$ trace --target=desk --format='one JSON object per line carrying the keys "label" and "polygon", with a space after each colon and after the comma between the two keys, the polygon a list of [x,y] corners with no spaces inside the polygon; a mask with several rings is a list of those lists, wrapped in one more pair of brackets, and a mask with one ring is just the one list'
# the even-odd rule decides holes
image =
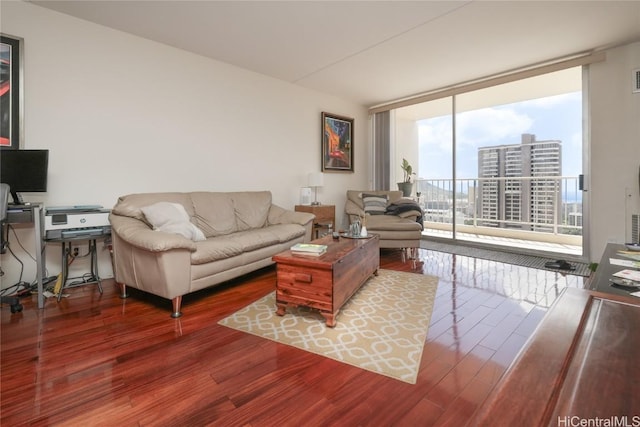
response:
{"label": "desk", "polygon": [[35,234],[36,272],[38,308],[43,310],[45,300],[43,286],[43,275],[45,270],[44,265],[43,253],[44,249],[43,237],[43,229],[44,223],[42,203],[32,203],[23,205],[9,205],[7,212],[7,223],[12,224],[33,224]]}
{"label": "desk", "polygon": [[609,280],[613,274],[629,267],[625,267],[616,265],[610,265],[609,258],[629,259],[622,256],[617,255],[617,251],[622,250],[628,250],[623,244],[608,243],[606,247],[592,281],[589,286],[591,290],[625,296],[629,296],[630,291],[620,288],[612,286]]}
{"label": "desk", "polygon": [[319,233],[324,230],[326,234],[331,230],[335,230],[335,205],[296,205],[294,210],[298,212],[305,212],[314,214],[315,218],[313,221],[313,240],[323,236]]}

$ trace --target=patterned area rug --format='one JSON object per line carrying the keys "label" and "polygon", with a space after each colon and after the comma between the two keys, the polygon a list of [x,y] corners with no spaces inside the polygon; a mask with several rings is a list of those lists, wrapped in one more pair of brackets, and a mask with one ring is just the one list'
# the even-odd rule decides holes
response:
{"label": "patterned area rug", "polygon": [[545,263],[563,258],[559,255],[558,258],[549,258],[526,255],[466,246],[423,240],[421,243],[421,249],[431,250],[484,259],[527,267],[555,271],[561,273],[589,277],[591,272],[587,263],[569,261],[574,268],[573,270],[566,270],[550,268],[545,268]]}
{"label": "patterned area rug", "polygon": [[336,317],[337,325],[333,328],[326,327],[324,318],[316,310],[304,308],[288,309],[284,316],[276,316],[275,291],[219,322],[219,324],[317,354],[411,384],[415,384],[435,298],[438,281],[437,277],[381,269],[378,276],[371,278],[345,305]]}

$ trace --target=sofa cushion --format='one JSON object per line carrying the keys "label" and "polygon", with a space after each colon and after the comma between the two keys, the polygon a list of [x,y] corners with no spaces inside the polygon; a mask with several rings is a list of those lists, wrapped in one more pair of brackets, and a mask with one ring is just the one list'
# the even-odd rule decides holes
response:
{"label": "sofa cushion", "polygon": [[243,249],[240,243],[232,239],[231,236],[219,236],[217,237],[209,238],[204,241],[195,243],[197,247],[196,251],[191,253],[191,263],[197,265],[229,258],[243,254]]}
{"label": "sofa cushion", "polygon": [[194,213],[197,226],[201,228],[207,238],[227,235],[237,231],[233,202],[230,193],[212,192],[192,192],[191,197],[194,208]]}
{"label": "sofa cushion", "polygon": [[148,206],[142,207],[141,210],[147,222],[152,226],[154,230],[182,235],[184,237],[194,241],[199,241],[206,240],[203,232],[190,222],[189,216],[183,205],[178,203],[164,202],[159,202]]}
{"label": "sofa cushion", "polygon": [[170,192],[148,193],[131,194],[119,197],[117,202],[112,211],[113,214],[134,218],[139,220],[146,221],[145,217],[141,210],[142,207],[148,206],[158,202],[168,202],[181,204],[185,209],[190,218],[194,216],[194,211],[189,193]]}
{"label": "sofa cushion", "polygon": [[195,192],[191,193],[196,223],[202,230],[207,238],[220,236],[251,229],[260,228],[266,224],[271,204],[271,194],[268,190],[258,192]]}
{"label": "sofa cushion", "polygon": [[287,242],[304,235],[306,231],[304,227],[296,224],[283,224],[270,226],[263,228],[237,232],[228,235],[209,238],[204,242],[197,242],[197,249],[191,256],[191,260],[192,264],[202,264],[229,258],[240,255],[244,253],[257,250]]}
{"label": "sofa cushion", "polygon": [[422,212],[418,210],[408,210],[410,211],[406,211],[398,213],[397,216],[401,217],[402,218],[408,218],[417,217],[421,218],[422,216]]}
{"label": "sofa cushion", "polygon": [[260,191],[258,192],[239,192],[230,194],[233,201],[233,205],[235,213],[236,223],[237,230],[241,231],[265,227],[267,223],[268,216],[272,201],[272,197],[270,191]]}
{"label": "sofa cushion", "polygon": [[279,243],[278,238],[272,233],[265,229],[256,229],[252,230],[234,233],[227,237],[241,246],[244,251],[251,251]]}
{"label": "sofa cushion", "polygon": [[296,224],[279,224],[266,227],[265,230],[274,235],[279,243],[283,243],[291,241],[297,238],[305,235],[306,230],[303,226]]}
{"label": "sofa cushion", "polygon": [[363,201],[364,210],[365,214],[374,215],[383,215],[387,209],[388,196],[384,194],[373,194],[363,193],[362,197]]}
{"label": "sofa cushion", "polygon": [[386,215],[379,215],[375,216],[367,217],[367,227],[368,231],[374,233],[377,231],[406,231],[411,230],[420,232],[422,228],[420,224],[413,219],[406,218],[402,218],[398,216]]}

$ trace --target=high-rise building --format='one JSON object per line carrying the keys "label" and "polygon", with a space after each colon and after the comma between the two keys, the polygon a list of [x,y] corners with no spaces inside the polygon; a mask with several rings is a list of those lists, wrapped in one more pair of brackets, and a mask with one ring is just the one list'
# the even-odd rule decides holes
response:
{"label": "high-rise building", "polygon": [[561,213],[560,177],[561,173],[561,140],[536,141],[534,134],[523,134],[520,144],[483,147],[478,148],[478,175],[479,179],[478,202],[478,213],[482,225],[506,228],[516,228],[537,231],[552,231],[553,224],[557,224]]}

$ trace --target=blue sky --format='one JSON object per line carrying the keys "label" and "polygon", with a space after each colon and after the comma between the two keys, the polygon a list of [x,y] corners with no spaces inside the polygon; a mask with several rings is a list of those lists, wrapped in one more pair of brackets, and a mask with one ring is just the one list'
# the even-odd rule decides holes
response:
{"label": "blue sky", "polygon": [[[457,117],[457,178],[477,178],[477,147],[510,144],[519,144],[523,133],[535,134],[537,140],[558,140],[562,142],[562,176],[576,176],[582,173],[582,95],[580,91],[567,94],[559,95],[516,103],[490,107],[461,113]],[[428,179],[450,179],[452,174],[452,132],[450,115],[419,121],[420,156],[417,177]]]}

